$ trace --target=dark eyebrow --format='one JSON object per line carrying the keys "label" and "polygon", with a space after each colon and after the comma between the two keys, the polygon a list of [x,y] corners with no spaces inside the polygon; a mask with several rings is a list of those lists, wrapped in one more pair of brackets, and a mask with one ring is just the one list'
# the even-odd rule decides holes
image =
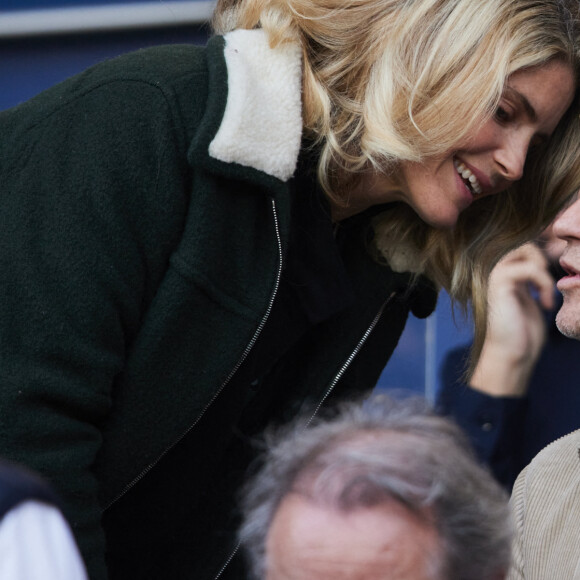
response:
{"label": "dark eyebrow", "polygon": [[[526,96],[519,92],[515,89],[513,87],[507,86],[504,92],[508,97],[516,101],[524,108],[525,112],[529,119],[533,122],[537,122],[537,114],[534,108],[529,101]],[[544,142],[550,139],[551,135],[546,133],[538,133],[537,136]]]}
{"label": "dark eyebrow", "polygon": [[505,87],[505,94],[514,99],[518,101],[525,110],[527,115],[533,123],[537,121],[537,115],[535,110],[529,101],[526,96],[509,86]]}

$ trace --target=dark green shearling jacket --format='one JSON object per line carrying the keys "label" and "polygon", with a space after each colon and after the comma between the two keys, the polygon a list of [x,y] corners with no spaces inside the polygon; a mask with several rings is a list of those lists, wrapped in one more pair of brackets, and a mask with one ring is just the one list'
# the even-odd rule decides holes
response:
{"label": "dark green shearling jacket", "polygon": [[[92,68],[0,116],[0,454],[45,473],[60,493],[93,579],[106,579],[101,512],[121,499],[187,431],[191,431],[219,393],[226,396],[228,381],[265,321],[276,288],[291,225],[287,180],[240,163],[213,158],[208,149],[223,120],[228,94],[228,72],[223,53],[224,39],[216,36],[206,47],[176,46],[144,50]],[[362,227],[356,227],[343,255],[357,298],[355,305],[317,330],[306,358],[293,366],[295,392],[288,395],[288,417],[304,404],[372,388],[397,342],[411,306],[423,317],[432,310],[436,294],[430,289],[408,293],[409,277],[377,264],[367,252]]]}

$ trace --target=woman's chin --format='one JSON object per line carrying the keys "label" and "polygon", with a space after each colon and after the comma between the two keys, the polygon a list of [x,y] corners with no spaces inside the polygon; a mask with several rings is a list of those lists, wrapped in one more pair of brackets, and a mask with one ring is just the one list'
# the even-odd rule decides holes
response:
{"label": "woman's chin", "polygon": [[451,229],[456,226],[459,216],[459,211],[453,208],[453,210],[433,212],[427,212],[419,213],[419,217],[430,226],[436,229]]}

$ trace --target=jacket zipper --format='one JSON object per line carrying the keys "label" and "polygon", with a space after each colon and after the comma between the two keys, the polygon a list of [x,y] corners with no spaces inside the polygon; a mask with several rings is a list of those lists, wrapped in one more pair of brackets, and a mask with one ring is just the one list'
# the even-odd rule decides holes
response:
{"label": "jacket zipper", "polygon": [[238,551],[240,547],[240,542],[238,542],[233,550],[229,556],[216,576],[214,580],[218,580],[222,574],[228,566]]}
{"label": "jacket zipper", "polygon": [[199,422],[209,408],[227,385],[247,357],[262,331],[271,312],[274,301],[279,287],[283,265],[283,258],[282,245],[275,199],[271,199],[273,217],[278,251],[278,268],[276,276],[275,283],[267,308],[252,338],[246,347],[240,358],[230,372],[218,390],[202,410],[194,422],[184,433],[160,454],[155,461],[150,464],[137,476],[129,483],[125,487],[112,501],[107,504],[103,511],[105,511],[118,501],[157,465],[162,458],[181,441]]}
{"label": "jacket zipper", "polygon": [[395,296],[396,292],[392,292],[382,305],[378,312],[352,352],[343,364],[331,382],[325,394],[319,402],[305,426],[309,426],[318,413],[321,407],[332,392],[337,383],[342,377],[356,356],[360,351],[371,333],[374,329],[379,321],[386,307]]}
{"label": "jacket zipper", "polygon": [[[312,415],[306,424],[306,428],[310,424],[317,414],[325,401],[330,395],[334,388],[363,346],[380,319],[386,307],[397,293],[393,292],[385,301],[367,329],[351,353],[340,368],[330,383],[328,388],[316,407]],[[218,580],[230,563],[240,548],[240,543],[238,542],[235,547],[214,579]]]}

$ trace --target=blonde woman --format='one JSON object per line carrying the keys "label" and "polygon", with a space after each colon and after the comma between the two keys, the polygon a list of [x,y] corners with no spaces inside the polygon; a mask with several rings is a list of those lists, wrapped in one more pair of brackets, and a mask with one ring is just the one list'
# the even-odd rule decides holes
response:
{"label": "blonde woman", "polygon": [[285,421],[307,406],[316,414],[325,402],[371,389],[397,343],[410,310],[423,317],[433,310],[437,288],[444,286],[461,305],[472,299],[480,345],[485,329],[485,285],[488,272],[503,253],[543,229],[580,183],[577,83],[579,59],[576,0],[326,0],[245,0],[218,6],[215,21],[217,33],[204,48],[184,46],[149,49],[101,64],[0,115],[2,220],[0,251],[0,452],[47,475],[62,496],[92,578],[243,578],[235,548],[235,491],[251,458],[247,442],[270,421]]}

